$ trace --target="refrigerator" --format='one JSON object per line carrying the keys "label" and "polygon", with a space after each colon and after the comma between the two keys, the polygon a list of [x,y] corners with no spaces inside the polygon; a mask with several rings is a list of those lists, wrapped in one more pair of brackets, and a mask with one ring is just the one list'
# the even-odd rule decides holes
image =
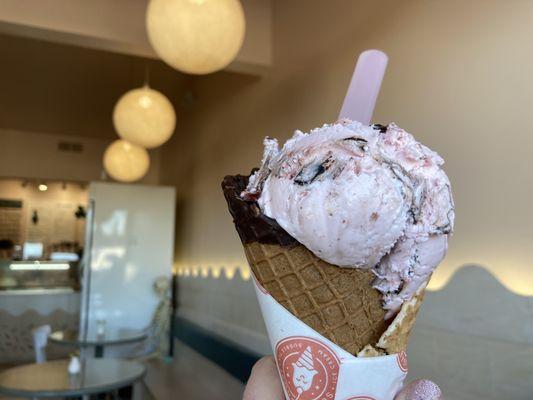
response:
{"label": "refrigerator", "polygon": [[96,330],[102,329],[102,323],[108,335],[114,336],[123,332],[148,330],[159,300],[153,288],[155,279],[166,277],[171,282],[173,258],[176,192],[173,187],[97,182],[91,182],[89,189],[89,204],[87,216],[84,254],[82,262],[82,283],[80,325],[80,335],[84,332],[94,336]]}

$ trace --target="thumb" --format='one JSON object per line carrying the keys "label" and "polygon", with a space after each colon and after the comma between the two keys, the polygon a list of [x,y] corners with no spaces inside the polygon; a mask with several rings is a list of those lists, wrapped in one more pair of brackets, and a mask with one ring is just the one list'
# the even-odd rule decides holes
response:
{"label": "thumb", "polygon": [[284,400],[285,398],[275,362],[272,356],[261,358],[253,367],[253,368],[243,396],[243,400]]}
{"label": "thumb", "polygon": [[442,400],[442,393],[439,387],[434,383],[428,380],[417,380],[412,382],[402,389],[402,390],[395,398],[395,400]]}

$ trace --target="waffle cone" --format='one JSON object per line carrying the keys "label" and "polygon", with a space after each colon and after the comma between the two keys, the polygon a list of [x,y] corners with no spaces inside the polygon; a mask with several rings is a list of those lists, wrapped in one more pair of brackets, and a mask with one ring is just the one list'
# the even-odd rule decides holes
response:
{"label": "waffle cone", "polygon": [[405,303],[398,315],[393,319],[386,320],[380,292],[372,287],[372,282],[375,277],[371,271],[353,268],[341,268],[323,261],[289,235],[274,221],[263,215],[255,202],[247,202],[240,199],[239,195],[246,186],[247,177],[239,176],[227,176],[222,184],[228,205],[243,244],[247,259],[257,282],[279,303],[299,319],[328,339],[352,354],[362,356],[373,356],[397,353],[406,349],[408,336],[417,314],[423,295],[423,289],[410,302]]}
{"label": "waffle cone", "polygon": [[284,246],[254,242],[244,245],[247,258],[257,281],[268,292],[283,306],[299,319],[328,339],[355,355],[368,344],[376,343],[389,325],[385,319],[385,312],[381,306],[381,294],[370,285],[374,277],[371,271],[338,268],[319,259],[302,245]]}

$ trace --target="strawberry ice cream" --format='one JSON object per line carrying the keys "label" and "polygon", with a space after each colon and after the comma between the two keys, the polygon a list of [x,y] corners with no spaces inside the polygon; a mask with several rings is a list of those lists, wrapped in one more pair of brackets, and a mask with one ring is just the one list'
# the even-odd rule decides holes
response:
{"label": "strawberry ice cream", "polygon": [[376,276],[373,286],[383,294],[383,306],[392,315],[407,301],[411,299],[419,287],[428,281],[432,272],[444,257],[447,247],[447,236],[453,229],[454,209],[449,180],[441,167],[444,162],[440,156],[415,140],[411,135],[394,124],[388,126],[376,125],[367,126],[355,121],[344,120],[313,130],[308,134],[298,131],[280,150],[276,139],[266,138],[262,167],[251,176],[247,190],[241,195],[244,199],[257,201],[262,212],[274,220],[293,237],[324,261],[341,267],[371,269]]}

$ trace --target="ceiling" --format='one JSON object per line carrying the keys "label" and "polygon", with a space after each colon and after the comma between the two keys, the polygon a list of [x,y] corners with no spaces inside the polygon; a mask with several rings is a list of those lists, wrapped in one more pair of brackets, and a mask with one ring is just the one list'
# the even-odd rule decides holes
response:
{"label": "ceiling", "polygon": [[[3,0],[0,4],[0,52],[2,59],[0,66],[0,129],[111,139],[116,137],[112,124],[112,110],[119,97],[128,90],[144,85],[145,71],[149,70],[150,86],[164,93],[174,105],[179,116],[181,106],[190,104],[192,97],[190,89],[194,77],[180,73],[158,60],[149,43],[145,28],[145,15],[147,0],[50,0]],[[228,71],[258,76],[272,64],[271,33],[271,0],[242,0],[247,22],[247,30],[244,44],[236,60],[228,67]]]}
{"label": "ceiling", "polygon": [[0,66],[0,129],[8,129],[99,138],[116,138],[111,121],[113,107],[119,97],[131,88],[142,86],[144,82],[145,72],[148,68],[150,85],[168,96],[176,108],[180,106],[190,77],[180,73],[157,60],[19,37],[0,34],[0,52],[2,59]]}

